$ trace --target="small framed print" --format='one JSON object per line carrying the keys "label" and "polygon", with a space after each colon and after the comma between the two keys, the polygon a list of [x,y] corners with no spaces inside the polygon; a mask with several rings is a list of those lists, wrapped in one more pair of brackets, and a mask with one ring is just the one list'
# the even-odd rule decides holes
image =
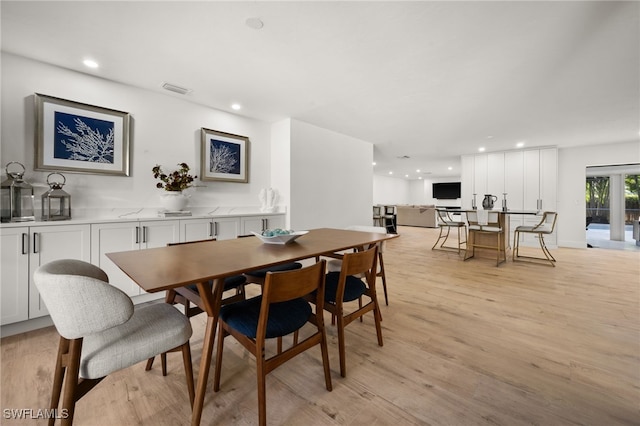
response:
{"label": "small framed print", "polygon": [[201,133],[201,165],[200,178],[204,181],[220,181],[248,183],[249,153],[249,141],[248,137],[241,136],[209,129],[202,128]]}
{"label": "small framed print", "polygon": [[36,119],[36,129],[35,170],[57,171],[124,176],[130,176],[130,117],[129,113],[71,101],[35,93]]}

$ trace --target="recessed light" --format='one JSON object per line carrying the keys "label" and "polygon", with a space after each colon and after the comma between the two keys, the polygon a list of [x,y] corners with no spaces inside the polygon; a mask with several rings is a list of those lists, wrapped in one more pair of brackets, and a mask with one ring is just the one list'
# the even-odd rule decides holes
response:
{"label": "recessed light", "polygon": [[391,171],[389,171],[389,175],[392,175],[394,173]]}
{"label": "recessed light", "polygon": [[448,170],[452,170],[454,168],[450,166],[449,165]]}
{"label": "recessed light", "polygon": [[484,152],[485,151],[485,147],[482,147],[478,148],[479,153],[480,152]]}
{"label": "recessed light", "polygon": [[378,163],[375,162],[373,162],[372,165],[374,166]]}
{"label": "recessed light", "polygon": [[524,141],[521,141],[517,143],[516,146],[516,147],[520,148],[524,147],[525,143]]}
{"label": "recessed light", "polygon": [[421,180],[423,179],[422,176],[419,176],[418,179]]}
{"label": "recessed light", "polygon": [[99,64],[95,61],[91,59],[85,59],[83,62],[84,65],[89,68],[94,68],[92,69],[98,68]]}
{"label": "recessed light", "polygon": [[242,108],[240,104],[236,103],[235,103],[231,105],[231,108],[236,111],[241,109]]}
{"label": "recessed light", "polygon": [[249,27],[257,30],[263,28],[264,24],[262,20],[260,18],[256,17],[246,18],[245,24]]}
{"label": "recessed light", "polygon": [[407,178],[410,176],[407,174],[404,176]]}
{"label": "recessed light", "polygon": [[422,171],[419,169],[417,169],[416,172],[419,173]]}

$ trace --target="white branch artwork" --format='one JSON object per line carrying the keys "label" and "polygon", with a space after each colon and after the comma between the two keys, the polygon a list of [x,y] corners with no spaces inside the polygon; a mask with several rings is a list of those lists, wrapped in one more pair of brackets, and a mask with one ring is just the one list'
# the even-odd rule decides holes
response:
{"label": "white branch artwork", "polygon": [[61,142],[71,154],[67,158],[71,160],[86,161],[97,163],[113,163],[114,159],[114,130],[110,128],[108,133],[104,135],[98,130],[94,130],[91,128],[79,118],[74,119],[76,134],[60,121],[57,128],[58,133],[69,137],[69,140],[62,140]]}
{"label": "white branch artwork", "polygon": [[235,167],[238,160],[231,149],[224,145],[216,147],[212,147],[210,155],[210,172],[219,173],[229,173],[234,170]]}

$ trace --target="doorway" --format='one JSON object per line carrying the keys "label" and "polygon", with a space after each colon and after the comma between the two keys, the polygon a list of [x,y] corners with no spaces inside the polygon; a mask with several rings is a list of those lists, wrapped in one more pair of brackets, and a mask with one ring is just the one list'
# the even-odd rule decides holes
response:
{"label": "doorway", "polygon": [[585,199],[586,205],[586,235],[588,247],[609,249],[640,250],[639,240],[640,236],[640,208],[639,204],[640,194],[640,164],[629,164],[627,165],[618,165],[587,167]]}

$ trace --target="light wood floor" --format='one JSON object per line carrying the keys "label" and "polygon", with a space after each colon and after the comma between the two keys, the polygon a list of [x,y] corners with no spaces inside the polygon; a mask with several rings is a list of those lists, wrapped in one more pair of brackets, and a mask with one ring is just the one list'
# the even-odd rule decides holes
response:
{"label": "light wood floor", "polygon": [[[476,258],[463,262],[457,254],[430,250],[437,233],[432,229],[400,227],[401,237],[388,243],[385,260],[389,284],[390,306],[382,306],[384,347],[377,346],[372,318],[347,326],[347,378],[340,378],[335,328],[328,325],[333,392],[325,391],[319,349],[309,351],[274,371],[267,379],[267,409],[269,424],[300,425],[623,425],[640,424],[640,254],[636,252],[564,249],[551,250],[558,261],[556,268],[508,261],[497,269],[490,258]],[[159,367],[145,373],[143,363],[109,377],[77,404],[77,425],[188,425],[190,413],[180,354],[169,354],[169,375],[162,378]],[[47,408],[57,343],[56,330],[49,328],[1,340],[1,408]],[[213,393],[209,384],[202,425],[257,424],[257,404],[254,360],[230,338],[225,346],[221,392]],[[200,357],[204,320],[195,316],[192,344],[196,374]],[[2,419],[2,425],[46,423]]]}

